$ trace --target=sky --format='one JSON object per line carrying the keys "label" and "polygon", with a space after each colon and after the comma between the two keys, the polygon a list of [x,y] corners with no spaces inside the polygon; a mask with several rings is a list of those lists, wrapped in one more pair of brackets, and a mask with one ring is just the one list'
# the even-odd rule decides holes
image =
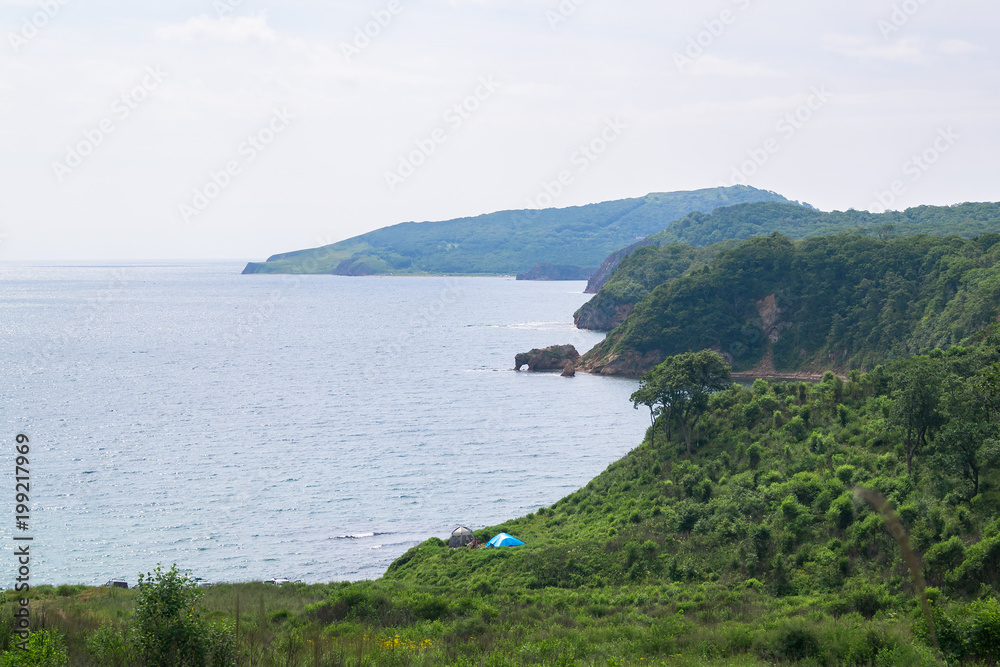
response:
{"label": "sky", "polygon": [[829,210],[881,210],[999,199],[996,162],[1000,147],[1000,71],[995,36],[1000,7],[994,0],[473,0],[169,0],[0,0],[0,261],[47,260],[235,259],[260,261],[275,253],[328,244],[398,222],[439,220],[528,207],[564,207],[664,192],[745,183]]}

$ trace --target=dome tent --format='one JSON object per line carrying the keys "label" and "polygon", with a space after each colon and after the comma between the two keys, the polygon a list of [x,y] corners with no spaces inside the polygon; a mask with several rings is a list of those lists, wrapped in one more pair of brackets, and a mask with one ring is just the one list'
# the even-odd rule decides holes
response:
{"label": "dome tent", "polygon": [[512,547],[521,546],[525,545],[525,543],[506,533],[500,533],[491,539],[487,544],[487,548]]}
{"label": "dome tent", "polygon": [[461,525],[452,532],[448,545],[451,548],[461,548],[466,546],[475,541],[474,533],[468,528]]}

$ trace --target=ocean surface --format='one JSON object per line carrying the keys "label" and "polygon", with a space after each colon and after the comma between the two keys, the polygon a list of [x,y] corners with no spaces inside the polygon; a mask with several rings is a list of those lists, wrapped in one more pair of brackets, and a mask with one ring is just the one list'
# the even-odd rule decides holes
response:
{"label": "ocean surface", "polygon": [[[513,373],[513,356],[531,348],[573,342],[582,353],[602,338],[572,326],[572,313],[588,299],[582,283],[517,282],[507,278],[356,278],[325,276],[240,276],[240,263],[141,263],[122,266],[0,264],[0,451],[8,519],[0,523],[0,547],[13,552],[13,534],[33,536],[32,584],[99,583],[119,576],[134,584],[139,573],[173,563],[208,581],[241,581],[283,577],[313,582],[377,578],[398,555],[431,536],[447,537],[455,526],[485,527],[548,505],[581,486],[640,442],[648,417],[628,403],[634,380]],[[14,438],[20,432],[31,437],[29,531],[14,528]],[[13,581],[13,553],[6,553],[8,580]]]}

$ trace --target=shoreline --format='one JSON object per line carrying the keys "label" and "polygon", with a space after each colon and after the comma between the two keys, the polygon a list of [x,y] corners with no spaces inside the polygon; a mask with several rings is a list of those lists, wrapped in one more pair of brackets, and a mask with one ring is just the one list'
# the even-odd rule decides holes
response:
{"label": "shoreline", "polygon": [[[777,381],[785,381],[789,382],[800,381],[812,382],[816,383],[821,382],[826,372],[831,372],[846,381],[846,376],[833,370],[820,373],[801,372],[797,373],[765,372],[743,371],[730,373],[733,381],[751,381],[759,379]],[[596,373],[585,368],[577,367],[576,373],[604,377],[614,377],[640,380],[642,375]],[[559,371],[533,371],[537,373],[553,373]]]}

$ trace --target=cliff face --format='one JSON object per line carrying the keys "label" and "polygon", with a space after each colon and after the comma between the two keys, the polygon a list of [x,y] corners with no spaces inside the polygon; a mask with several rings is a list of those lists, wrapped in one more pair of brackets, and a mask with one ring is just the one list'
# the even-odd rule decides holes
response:
{"label": "cliff face", "polygon": [[606,376],[617,376],[638,378],[645,374],[664,361],[665,357],[659,350],[653,350],[644,354],[634,350],[629,350],[619,353],[614,352],[605,354],[600,352],[597,347],[582,358],[578,369],[583,372]]}
{"label": "cliff face", "polygon": [[605,302],[590,308],[588,303],[574,314],[574,320],[576,327],[583,330],[602,331],[610,331],[623,323],[634,308],[634,304],[629,303],[623,304],[617,304]]}
{"label": "cliff face", "polygon": [[[597,294],[612,275],[618,267],[624,258],[640,247],[656,244],[653,240],[645,239],[613,253],[607,257],[599,268],[589,276],[588,284],[585,293],[590,294]],[[590,327],[579,327],[585,329]]]}

